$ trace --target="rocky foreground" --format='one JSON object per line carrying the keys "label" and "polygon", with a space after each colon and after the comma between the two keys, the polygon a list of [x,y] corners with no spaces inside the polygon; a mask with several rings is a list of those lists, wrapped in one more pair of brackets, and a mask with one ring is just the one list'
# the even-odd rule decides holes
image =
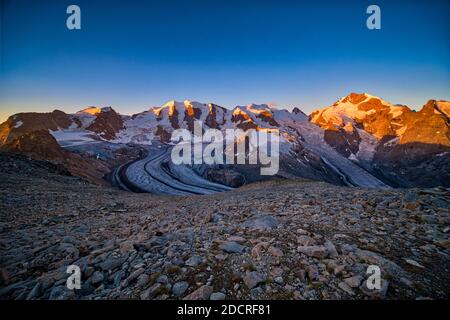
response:
{"label": "rocky foreground", "polygon": [[[0,264],[1,268],[0,299],[380,299],[450,298],[450,217],[449,212],[450,190],[442,188],[424,189],[368,189],[339,187],[323,183],[307,181],[275,181],[252,184],[233,191],[206,196],[155,196],[148,194],[136,194],[93,185],[71,176],[61,168],[19,156],[0,154]],[[73,291],[66,288],[66,267],[72,263],[82,269],[82,289]],[[382,289],[373,291],[365,287],[368,265],[377,265],[381,268]]]}

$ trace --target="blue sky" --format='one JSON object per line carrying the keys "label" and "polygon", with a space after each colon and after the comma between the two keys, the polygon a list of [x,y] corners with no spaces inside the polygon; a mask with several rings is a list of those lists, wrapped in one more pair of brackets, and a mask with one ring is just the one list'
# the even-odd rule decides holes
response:
{"label": "blue sky", "polygon": [[[1,16],[0,121],[18,111],[49,111],[57,108],[71,113],[89,105],[110,105],[122,113],[132,114],[173,99],[180,100],[188,99],[219,104],[229,108],[250,103],[274,103],[281,107],[299,107],[306,112],[331,104],[340,97],[351,92],[369,92],[393,103],[402,103],[415,107],[423,105],[429,98],[450,100],[450,1],[329,1],[317,0],[313,1],[191,0],[180,1],[168,0],[139,1],[59,0],[48,1],[1,0]],[[366,29],[366,9],[372,3],[381,7],[382,29],[373,31]],[[66,7],[75,3],[81,7],[81,30],[71,31],[66,28]]]}

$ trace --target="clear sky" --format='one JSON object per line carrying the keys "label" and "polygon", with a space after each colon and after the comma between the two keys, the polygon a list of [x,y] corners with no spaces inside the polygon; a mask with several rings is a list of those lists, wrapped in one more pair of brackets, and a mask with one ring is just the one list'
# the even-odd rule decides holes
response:
{"label": "clear sky", "polygon": [[[20,111],[49,111],[57,108],[71,113],[90,105],[111,106],[121,113],[132,114],[174,99],[216,103],[229,108],[250,103],[274,103],[281,107],[299,107],[307,113],[316,108],[326,106],[350,92],[369,92],[393,103],[402,103],[415,107],[423,105],[429,98],[450,100],[450,0],[359,1],[215,0],[155,0],[151,1],[49,0],[32,1],[18,0],[0,0],[1,23],[0,120]],[[81,7],[81,30],[71,31],[66,28],[66,7],[75,3]],[[381,8],[381,30],[370,31],[366,27],[366,7],[377,3]]]}

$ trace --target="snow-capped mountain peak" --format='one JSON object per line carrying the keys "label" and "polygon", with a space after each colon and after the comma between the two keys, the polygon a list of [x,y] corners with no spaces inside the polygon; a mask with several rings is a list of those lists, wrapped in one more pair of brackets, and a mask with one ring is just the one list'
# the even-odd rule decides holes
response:
{"label": "snow-capped mountain peak", "polygon": [[398,129],[391,126],[392,119],[400,117],[406,113],[412,112],[409,108],[405,106],[394,105],[376,96],[365,93],[360,94],[352,93],[340,99],[331,106],[321,109],[316,110],[310,114],[310,121],[324,128],[331,130],[342,128],[350,122],[357,127],[363,128],[379,140],[389,134],[395,134]]}
{"label": "snow-capped mountain peak", "polygon": [[[103,141],[107,143],[149,145],[157,141],[170,142],[173,131],[177,129],[185,129],[193,132],[195,120],[202,122],[205,130],[209,128],[221,130],[240,128],[245,131],[251,129],[261,131],[278,130],[280,138],[280,151],[291,169],[304,176],[323,177],[327,181],[337,181],[342,173],[356,185],[371,186],[383,184],[362,171],[366,170],[372,172],[375,167],[392,160],[413,159],[417,155],[445,154],[450,147],[450,135],[448,126],[449,102],[430,100],[420,111],[414,112],[406,106],[392,104],[378,97],[365,93],[351,93],[327,107],[315,111],[308,117],[296,107],[291,111],[282,108],[278,109],[265,104],[251,104],[228,109],[212,103],[207,104],[191,100],[178,101],[172,100],[159,107],[154,107],[140,113],[128,116],[118,114],[110,107],[91,106],[73,114],[56,111],[49,113],[21,113],[10,117],[0,127],[0,143],[18,145],[20,137],[29,133],[40,130],[47,130],[62,147],[73,147],[91,143],[95,145]],[[327,174],[330,170],[334,172],[332,178]],[[384,178],[383,173],[375,172]],[[399,182],[404,186],[409,183]],[[409,168],[409,162],[404,168]],[[446,157],[439,157],[440,161]],[[387,180],[392,181],[390,175]]]}
{"label": "snow-capped mountain peak", "polygon": [[107,107],[91,106],[77,112],[77,114],[87,114],[95,116],[103,112],[108,112],[112,110],[113,109],[109,106]]}

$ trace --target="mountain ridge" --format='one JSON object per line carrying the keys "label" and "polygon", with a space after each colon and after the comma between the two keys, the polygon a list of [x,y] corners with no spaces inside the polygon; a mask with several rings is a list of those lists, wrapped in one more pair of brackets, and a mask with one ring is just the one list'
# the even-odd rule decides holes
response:
{"label": "mountain ridge", "polygon": [[[450,175],[448,162],[450,143],[449,118],[450,103],[442,100],[431,100],[417,112],[404,105],[394,105],[378,97],[365,93],[351,93],[327,107],[313,111],[309,116],[296,107],[292,111],[263,104],[251,104],[228,109],[212,103],[202,103],[190,100],[178,101],[172,100],[159,107],[154,107],[131,116],[118,114],[112,107],[90,106],[70,115],[58,110],[48,113],[20,113],[9,117],[0,127],[0,150],[13,141],[20,146],[16,140],[34,131],[47,130],[64,149],[76,152],[88,145],[93,153],[98,153],[102,144],[151,146],[156,143],[168,143],[174,130],[182,128],[193,132],[195,121],[201,121],[205,128],[222,129],[263,130],[278,129],[280,133],[280,150],[283,163],[281,172],[287,176],[294,175],[336,183],[364,186],[383,186],[377,180],[384,181],[386,185],[407,187],[419,185],[427,181],[425,186],[433,186],[433,174],[438,171],[444,176],[434,179],[440,185]],[[408,179],[409,169],[427,162],[433,162],[438,154],[440,166],[444,165],[443,172],[432,163],[425,169],[419,169],[425,173],[423,178]],[[339,183],[333,176],[341,176]],[[15,148],[19,153],[21,148]],[[21,150],[26,153],[31,151]]]}

